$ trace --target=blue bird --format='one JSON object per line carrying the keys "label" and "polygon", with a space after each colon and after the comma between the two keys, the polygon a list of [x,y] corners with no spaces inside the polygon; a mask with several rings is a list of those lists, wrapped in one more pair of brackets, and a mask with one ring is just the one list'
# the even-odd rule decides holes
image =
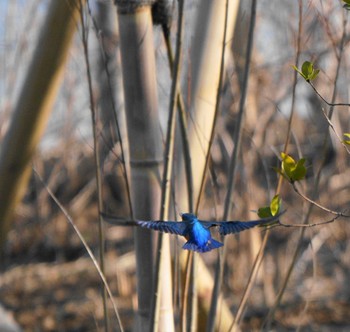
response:
{"label": "blue bird", "polygon": [[182,218],[182,222],[168,221],[136,221],[136,224],[142,227],[168,233],[180,235],[185,237],[187,241],[183,246],[183,249],[191,250],[203,253],[223,246],[223,243],[214,240],[211,236],[210,227],[219,226],[219,233],[222,235],[237,233],[266,223],[276,222],[285,211],[272,217],[249,221],[224,221],[220,222],[210,221],[205,221],[197,219],[197,216],[191,213],[184,213],[180,214]]}

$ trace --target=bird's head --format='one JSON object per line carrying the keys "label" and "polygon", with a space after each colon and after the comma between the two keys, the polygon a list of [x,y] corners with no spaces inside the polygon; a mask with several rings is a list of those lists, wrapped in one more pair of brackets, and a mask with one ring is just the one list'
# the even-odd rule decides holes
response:
{"label": "bird's head", "polygon": [[191,213],[180,213],[181,218],[182,216],[182,221],[187,222],[193,222],[197,219],[196,215],[195,215]]}

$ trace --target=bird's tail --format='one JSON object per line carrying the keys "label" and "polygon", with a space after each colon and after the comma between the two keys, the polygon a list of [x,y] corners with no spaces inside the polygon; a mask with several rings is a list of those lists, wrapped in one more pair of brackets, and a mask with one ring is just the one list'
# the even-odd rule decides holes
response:
{"label": "bird's tail", "polygon": [[183,245],[183,249],[190,250],[202,253],[210,251],[210,250],[218,248],[223,246],[223,243],[217,241],[213,239],[211,239],[203,246],[199,246],[195,243],[189,241],[187,242]]}
{"label": "bird's tail", "polygon": [[220,242],[213,239],[211,239],[210,242],[207,243],[207,247],[210,247],[209,251],[210,250],[215,249],[223,246],[223,243]]}

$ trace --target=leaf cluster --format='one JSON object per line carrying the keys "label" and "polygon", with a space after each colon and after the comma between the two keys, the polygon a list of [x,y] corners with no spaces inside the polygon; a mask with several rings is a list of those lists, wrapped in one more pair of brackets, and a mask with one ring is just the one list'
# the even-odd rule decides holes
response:
{"label": "leaf cluster", "polygon": [[301,69],[299,69],[295,66],[293,66],[294,70],[295,70],[308,82],[309,82],[315,79],[318,75],[320,71],[319,69],[315,69],[313,63],[309,62],[310,61],[305,61],[302,65]]}
{"label": "leaf cluster", "polygon": [[343,0],[344,3],[343,8],[347,10],[350,10],[350,0]]}
{"label": "leaf cluster", "polygon": [[342,141],[342,142],[347,145],[350,145],[350,133],[344,133],[343,135],[347,138]]}
{"label": "leaf cluster", "polygon": [[257,213],[260,218],[267,218],[272,217],[276,215],[280,212],[281,208],[281,205],[282,201],[278,194],[276,195],[275,195],[271,201],[270,205],[268,206],[263,207],[259,208],[258,212]]}
{"label": "leaf cluster", "polygon": [[299,181],[305,178],[306,172],[306,167],[304,166],[306,159],[304,158],[299,159],[301,160],[296,161],[289,155],[282,152],[281,153],[281,160],[282,158],[281,168],[275,168],[275,171],[285,178],[288,182],[293,183],[296,181]]}

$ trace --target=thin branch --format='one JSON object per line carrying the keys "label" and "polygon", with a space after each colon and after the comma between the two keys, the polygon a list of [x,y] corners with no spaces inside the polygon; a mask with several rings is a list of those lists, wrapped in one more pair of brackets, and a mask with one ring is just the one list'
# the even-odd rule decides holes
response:
{"label": "thin branch", "polygon": [[[175,138],[176,116],[176,110],[179,98],[179,85],[180,69],[182,46],[183,17],[184,11],[184,0],[179,0],[179,10],[176,46],[176,55],[173,70],[170,102],[167,134],[165,150],[165,161],[162,184],[162,192],[160,218],[162,220],[167,220],[168,215],[171,191],[171,176],[172,172]],[[150,331],[157,332],[159,323],[160,305],[163,267],[163,257],[164,237],[161,232],[158,236],[157,251],[155,270],[154,288],[151,311]]]}
{"label": "thin branch", "polygon": [[[290,278],[299,254],[304,235],[306,228],[302,228],[295,251],[294,251],[291,262],[289,266],[281,287],[275,300],[275,301],[268,314],[263,325],[269,330],[276,310],[279,305],[284,293]],[[328,132],[324,135],[323,150],[322,148],[323,154],[321,164],[316,174],[313,189],[313,196],[315,196],[318,191],[321,175],[322,170],[326,162],[327,158],[327,147],[329,140],[329,136]],[[332,103],[334,103],[336,97],[337,91],[337,82],[339,77],[340,69],[341,59],[344,49],[344,43],[346,34],[346,30],[347,18],[343,21],[343,35],[339,49],[339,54],[336,72],[334,81],[335,83],[333,90],[332,97]],[[310,216],[314,204],[310,202],[304,221],[306,223]],[[331,106],[327,116],[331,119],[333,114],[334,108],[335,107]],[[302,0],[299,0],[300,8]]]}
{"label": "thin branch", "polygon": [[280,226],[288,228],[307,228],[314,227],[327,224],[332,223],[336,220],[342,216],[340,215],[336,215],[335,217],[329,220],[323,221],[323,222],[308,224],[288,224],[282,223],[280,220],[279,223],[275,226]]}
{"label": "thin branch", "polygon": [[333,123],[332,124],[331,120],[326,113],[326,112],[322,107],[322,111],[329,125],[337,137],[340,142],[344,147],[346,150],[349,155],[350,153],[350,149],[349,151],[348,147],[341,138],[335,129]]}
{"label": "thin branch", "polygon": [[34,167],[33,169],[34,173],[38,176],[38,178],[45,188],[50,196],[59,208],[73,228],[86,250],[92,261],[95,267],[111,301],[118,323],[119,328],[121,332],[124,331],[118,310],[114,299],[112,293],[110,289],[104,273],[100,267],[100,266],[92,251],[72,219],[68,212],[63,206],[55,195],[47,185],[41,176]]}
{"label": "thin branch", "polygon": [[[186,181],[188,196],[189,212],[193,212],[193,181],[192,166],[188,135],[187,134],[187,121],[184,101],[180,90],[179,88],[178,94],[178,98],[177,102],[179,115],[181,135],[183,147],[184,160],[186,176]],[[174,59],[173,50],[171,44],[170,33],[169,28],[163,25],[163,35],[165,40],[170,71],[173,78],[174,68]]]}
{"label": "thin branch", "polygon": [[[252,270],[250,275],[240,303],[237,312],[235,319],[232,323],[230,330],[235,326],[237,327],[241,320],[247,304],[248,299],[254,283],[257,277],[262,261],[264,257],[265,250],[270,233],[268,228],[265,234],[262,241],[259,251],[254,261]],[[294,116],[296,94],[297,76],[297,72],[294,73],[292,91],[292,95],[291,112],[289,117],[287,133],[283,151],[287,153],[288,148],[292,131],[292,124]],[[295,64],[297,68],[299,63],[300,58],[301,44],[302,18],[302,11],[301,0],[299,0],[299,16],[298,29],[297,48],[295,58]],[[277,194],[280,192],[283,178],[284,177],[280,176],[278,182],[275,194]]]}
{"label": "thin branch", "polygon": [[[128,199],[129,211],[131,218],[133,218],[133,212],[132,205],[130,184],[127,171],[125,159],[125,150],[120,129],[119,122],[117,115],[117,108],[115,104],[115,99],[111,97],[111,104],[113,112],[115,123],[121,151],[121,162],[124,175],[125,182],[127,195]],[[110,77],[110,73],[107,61],[106,53],[103,42],[101,38],[101,34],[97,23],[92,14],[90,4],[88,0],[87,3],[88,12],[93,24],[97,38],[99,42],[102,56],[107,77],[108,87],[111,96],[113,96],[113,90]]]}
{"label": "thin branch", "polygon": [[[94,148],[95,170],[96,183],[97,185],[99,221],[98,224],[99,252],[101,270],[104,274],[105,270],[104,263],[104,230],[103,219],[100,213],[103,209],[102,188],[102,181],[100,171],[100,166],[99,149],[97,135],[98,137],[97,128],[97,114],[94,101],[92,85],[92,77],[90,67],[90,63],[88,49],[88,37],[86,33],[86,28],[84,16],[84,7],[81,1],[80,3],[80,15],[82,31],[82,41],[84,53],[84,57],[86,68],[87,77],[90,102],[90,107],[91,113]],[[108,332],[109,330],[109,322],[108,315],[107,298],[106,289],[107,288],[103,287],[102,292],[102,296],[104,315],[105,331]]]}
{"label": "thin branch", "polygon": [[[229,10],[229,0],[226,0],[225,11],[225,16],[223,36],[221,59],[219,77],[216,99],[215,111],[212,129],[208,147],[208,151],[206,157],[204,169],[199,192],[196,207],[196,213],[198,213],[200,201],[203,193],[205,184],[206,176],[211,156],[211,149],[214,141],[216,125],[220,109],[221,93],[223,83],[225,64],[226,39],[227,39],[228,12]],[[223,258],[219,252],[216,268],[214,288],[212,293],[210,309],[207,325],[207,331],[214,331],[216,319],[217,305],[221,288],[222,277],[223,267]],[[236,145],[239,141],[235,141],[235,150],[236,152],[238,149],[238,145]],[[247,58],[247,62],[251,62],[248,56]],[[241,127],[240,122],[242,122],[238,120],[239,127]],[[244,97],[242,93],[241,101]],[[243,114],[243,109],[241,111]],[[239,118],[242,120],[242,117]]]}
{"label": "thin branch", "polygon": [[301,193],[296,186],[295,182],[291,183],[291,184],[295,192],[305,200],[309,202],[311,204],[331,214],[333,214],[340,217],[350,218],[350,215],[347,215],[342,212],[335,211],[327,208],[318,203]]}
{"label": "thin branch", "polygon": [[315,92],[327,105],[332,107],[339,106],[345,106],[349,107],[350,105],[349,103],[337,103],[329,102],[320,94],[312,83],[311,81],[308,81],[309,84]]}
{"label": "thin branch", "polygon": [[182,330],[180,330],[184,332],[187,331],[187,301],[189,294],[191,270],[191,268],[190,268],[193,264],[193,260],[194,252],[188,250],[186,266],[185,272],[186,270],[185,283],[184,288],[182,305],[181,314],[181,322]]}

